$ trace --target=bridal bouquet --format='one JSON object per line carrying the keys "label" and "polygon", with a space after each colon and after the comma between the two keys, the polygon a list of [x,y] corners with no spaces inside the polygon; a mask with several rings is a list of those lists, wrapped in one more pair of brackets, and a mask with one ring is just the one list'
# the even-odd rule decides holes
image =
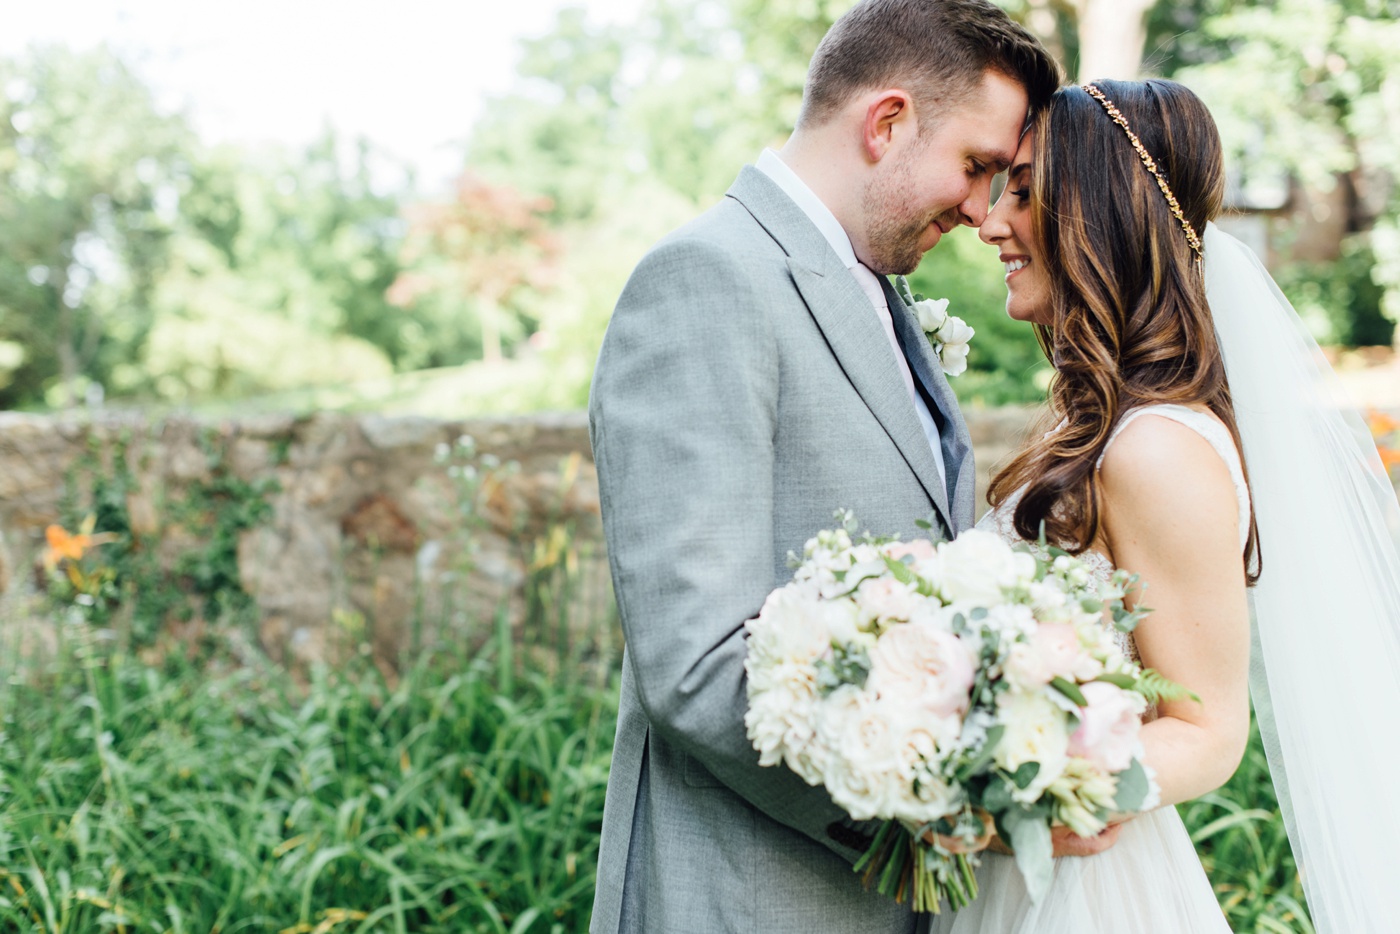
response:
{"label": "bridal bouquet", "polygon": [[1129,632],[1144,614],[1125,609],[1123,597],[1135,579],[1119,571],[1107,587],[1094,586],[1087,567],[1070,555],[1042,547],[1043,557],[1015,549],[987,531],[969,530],[950,543],[852,538],[854,523],[846,513],[844,527],[820,533],[806,545],[791,582],[770,594],[757,618],[748,621],[748,734],[764,765],[785,764],[811,785],[822,785],[853,819],[883,822],[856,869],[868,884],[920,911],[937,913],[944,898],[959,909],[976,897],[976,855],[960,852],[986,834],[991,823],[1010,844],[1034,899],[1047,889],[1052,873],[1051,825],[1061,822],[1083,837],[1101,832],[1110,815],[1153,808],[1158,790],[1141,760],[1140,719],[1149,704],[1180,689],[1124,657],[1104,619]]}

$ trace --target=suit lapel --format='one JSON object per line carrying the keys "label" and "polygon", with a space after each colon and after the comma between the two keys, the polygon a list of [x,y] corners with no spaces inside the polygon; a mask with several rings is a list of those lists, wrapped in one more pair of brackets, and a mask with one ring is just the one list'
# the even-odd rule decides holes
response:
{"label": "suit lapel", "polygon": [[975,473],[970,435],[956,398],[926,336],[914,315],[885,277],[880,276],[881,281],[896,330],[912,370],[938,408],[946,424],[941,443],[956,532],[973,525],[975,490]]}
{"label": "suit lapel", "polygon": [[[813,223],[776,183],[752,166],[745,166],[727,194],[744,206],[788,256],[788,266],[794,282],[852,386],[901,453],[950,531],[957,531],[946,488],[941,484],[936,462],[895,361],[893,349],[866,295]],[[904,307],[897,298],[888,301],[893,313]]]}
{"label": "suit lapel", "polygon": [[848,379],[899,450],[919,480],[950,530],[956,530],[932,451],[915,412],[888,339],[868,299],[851,274],[833,255],[825,269],[817,271],[790,257],[788,263],[793,279]]}

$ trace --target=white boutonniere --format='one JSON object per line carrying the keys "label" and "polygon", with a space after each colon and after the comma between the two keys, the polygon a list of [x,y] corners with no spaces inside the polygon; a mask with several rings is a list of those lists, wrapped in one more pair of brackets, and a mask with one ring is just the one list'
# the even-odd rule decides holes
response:
{"label": "white boutonniere", "polygon": [[948,313],[949,299],[929,299],[920,294],[911,292],[906,279],[902,276],[896,276],[894,283],[896,291],[914,313],[921,328],[925,333],[944,373],[948,376],[959,376],[966,370],[970,341],[976,331],[962,319]]}

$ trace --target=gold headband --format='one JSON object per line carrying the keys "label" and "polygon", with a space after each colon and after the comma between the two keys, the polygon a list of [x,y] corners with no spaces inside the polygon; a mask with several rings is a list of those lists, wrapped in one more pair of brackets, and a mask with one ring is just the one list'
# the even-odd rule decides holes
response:
{"label": "gold headband", "polygon": [[1185,217],[1177,200],[1155,161],[1132,130],[1125,118],[1112,102],[1094,84],[1086,84],[1081,87],[1100,103],[1110,118],[1122,128],[1144,165],[1155,178],[1158,186],[1164,195],[1171,211],[1185,232],[1187,240],[1199,263],[1202,257],[1202,242],[1194,228]]}

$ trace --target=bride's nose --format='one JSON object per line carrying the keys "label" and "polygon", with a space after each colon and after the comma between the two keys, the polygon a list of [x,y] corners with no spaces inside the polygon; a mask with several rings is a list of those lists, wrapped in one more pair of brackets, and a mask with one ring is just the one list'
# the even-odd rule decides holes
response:
{"label": "bride's nose", "polygon": [[996,245],[1007,238],[1010,234],[1010,228],[1005,219],[1005,213],[1003,200],[999,199],[989,212],[979,229],[979,236],[981,240],[991,245]]}

